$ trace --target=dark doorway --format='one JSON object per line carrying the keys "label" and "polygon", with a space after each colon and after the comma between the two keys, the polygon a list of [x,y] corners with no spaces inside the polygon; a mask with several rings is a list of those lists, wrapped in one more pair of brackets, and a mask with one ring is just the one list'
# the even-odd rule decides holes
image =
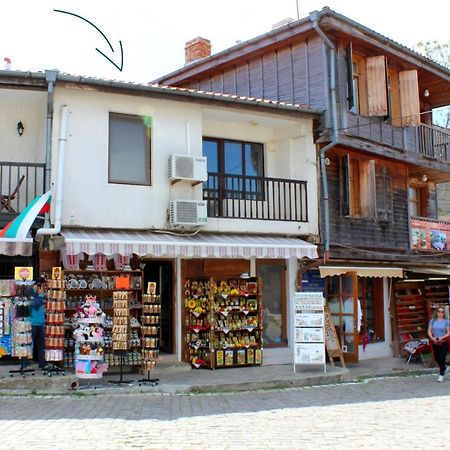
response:
{"label": "dark doorway", "polygon": [[173,265],[172,261],[158,261],[148,260],[144,270],[145,290],[148,282],[157,282],[157,288],[156,293],[160,295],[161,299],[161,315],[160,338],[160,351],[167,353],[175,353],[175,342],[174,297],[173,274]]}

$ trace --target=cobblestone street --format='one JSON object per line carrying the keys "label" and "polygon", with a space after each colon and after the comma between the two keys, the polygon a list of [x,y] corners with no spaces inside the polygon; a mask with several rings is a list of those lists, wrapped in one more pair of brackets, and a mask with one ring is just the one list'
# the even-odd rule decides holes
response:
{"label": "cobblestone street", "polygon": [[198,395],[153,395],[149,394],[109,395],[90,395],[66,397],[0,397],[1,449],[53,449],[57,448],[98,449],[108,448],[185,449],[216,449],[340,448],[448,448],[449,430],[450,380],[437,384],[434,376],[427,376],[371,380],[363,383],[249,393]]}

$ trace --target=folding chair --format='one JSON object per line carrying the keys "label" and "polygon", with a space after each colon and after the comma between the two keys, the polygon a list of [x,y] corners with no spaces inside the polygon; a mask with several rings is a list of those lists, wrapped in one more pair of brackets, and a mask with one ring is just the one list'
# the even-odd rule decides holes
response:
{"label": "folding chair", "polygon": [[0,212],[6,209],[6,211],[12,213],[16,213],[16,210],[11,206],[11,202],[15,199],[23,182],[25,178],[25,175],[22,175],[18,182],[17,186],[16,187],[13,192],[7,195],[1,195],[1,203]]}

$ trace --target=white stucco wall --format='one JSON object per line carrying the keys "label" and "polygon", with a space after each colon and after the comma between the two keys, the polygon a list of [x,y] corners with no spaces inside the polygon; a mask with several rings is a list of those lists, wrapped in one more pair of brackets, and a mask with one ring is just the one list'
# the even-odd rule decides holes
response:
{"label": "white stucco wall", "polygon": [[[266,175],[299,179],[308,181],[309,223],[285,223],[255,220],[243,220],[211,219],[204,229],[208,231],[225,231],[262,233],[317,234],[317,188],[314,144],[312,138],[312,120],[249,112],[241,113],[234,108],[212,108],[189,102],[180,102],[127,95],[104,93],[92,90],[57,87],[55,95],[55,123],[53,137],[53,160],[55,169],[57,160],[57,149],[61,106],[67,104],[69,108],[69,136],[66,149],[63,219],[63,225],[108,228],[161,229],[167,227],[167,210],[170,199],[202,199],[202,185],[192,188],[190,184],[181,182],[171,186],[167,177],[168,157],[174,153],[187,153],[186,122],[190,123],[190,148],[193,155],[202,153],[202,136],[223,137],[265,143]],[[139,186],[108,183],[108,140],[110,112],[152,117],[151,186]],[[252,126],[247,119],[255,119],[259,126]]]}
{"label": "white stucco wall", "polygon": [[[46,92],[14,89],[0,89],[0,160],[14,162],[44,163],[45,158],[46,103]],[[25,129],[24,134],[20,137],[17,131],[17,124],[20,120],[23,124]]]}

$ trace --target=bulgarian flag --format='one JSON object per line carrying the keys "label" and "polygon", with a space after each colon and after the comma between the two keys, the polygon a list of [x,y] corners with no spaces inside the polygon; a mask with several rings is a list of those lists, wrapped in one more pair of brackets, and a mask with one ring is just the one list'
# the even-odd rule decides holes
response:
{"label": "bulgarian flag", "polygon": [[50,211],[51,191],[49,191],[44,194],[35,198],[17,217],[7,224],[4,228],[0,230],[0,238],[19,239],[26,239],[29,231],[34,221],[38,215],[46,213]]}

